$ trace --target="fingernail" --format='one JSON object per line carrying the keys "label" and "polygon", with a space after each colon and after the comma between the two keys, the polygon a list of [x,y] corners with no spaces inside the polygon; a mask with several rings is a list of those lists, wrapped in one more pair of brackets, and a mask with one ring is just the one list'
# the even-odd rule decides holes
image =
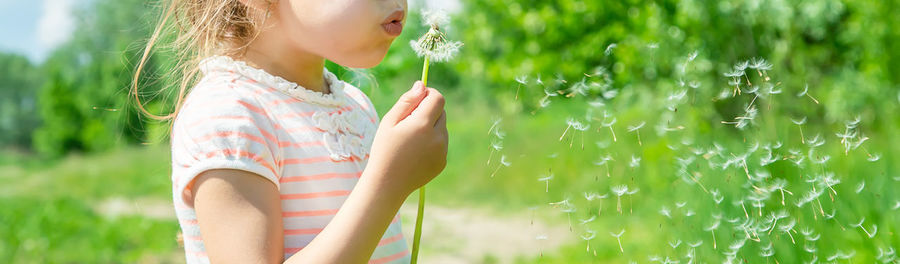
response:
{"label": "fingernail", "polygon": [[415,95],[419,95],[425,90],[424,87],[423,83],[421,81],[417,81],[412,88],[412,94]]}

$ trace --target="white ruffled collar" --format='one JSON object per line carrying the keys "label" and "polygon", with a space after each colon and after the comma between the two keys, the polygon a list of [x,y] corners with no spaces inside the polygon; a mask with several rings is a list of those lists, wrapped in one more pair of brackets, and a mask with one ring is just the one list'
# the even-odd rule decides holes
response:
{"label": "white ruffled collar", "polygon": [[245,76],[267,86],[270,86],[281,92],[305,102],[321,105],[335,107],[341,107],[347,105],[348,99],[343,90],[345,83],[341,81],[332,73],[326,69],[323,69],[323,75],[326,82],[329,86],[330,94],[325,94],[307,89],[295,83],[269,73],[262,69],[256,68],[247,64],[246,62],[237,60],[227,56],[212,56],[203,60],[200,64],[201,71],[205,74],[217,71],[232,71]]}

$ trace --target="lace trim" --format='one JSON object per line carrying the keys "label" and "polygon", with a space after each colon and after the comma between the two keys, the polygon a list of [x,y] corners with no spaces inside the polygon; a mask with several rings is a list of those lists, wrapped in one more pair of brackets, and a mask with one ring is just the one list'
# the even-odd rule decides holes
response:
{"label": "lace trim", "polygon": [[[335,161],[352,160],[365,160],[370,151],[376,128],[361,111],[356,109],[347,111],[339,111],[331,113],[324,111],[315,112],[311,117],[315,125],[324,131],[322,138],[331,159]],[[343,92],[345,83],[341,81],[333,74],[324,68],[324,76],[331,92],[326,94],[306,89],[295,83],[248,65],[242,61],[235,60],[226,56],[214,56],[205,59],[200,63],[201,71],[205,74],[216,71],[233,71],[305,102],[326,106],[341,107],[348,105],[351,99]]]}
{"label": "lace trim", "polygon": [[235,60],[230,57],[224,56],[213,56],[203,60],[200,64],[200,68],[203,73],[207,74],[214,71],[233,71],[250,78],[265,85],[270,86],[281,92],[298,99],[307,102],[327,106],[338,107],[347,105],[348,99],[343,90],[345,83],[341,81],[332,73],[326,69],[323,69],[323,75],[331,93],[327,94],[307,89],[295,83],[269,73],[264,70],[250,66],[243,61]]}

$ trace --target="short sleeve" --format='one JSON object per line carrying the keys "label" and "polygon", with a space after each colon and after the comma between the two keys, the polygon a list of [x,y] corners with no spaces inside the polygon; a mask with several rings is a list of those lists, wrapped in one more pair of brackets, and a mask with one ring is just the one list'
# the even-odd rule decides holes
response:
{"label": "short sleeve", "polygon": [[179,194],[184,205],[192,207],[191,185],[196,177],[203,172],[214,169],[233,169],[251,172],[269,180],[280,190],[279,177],[281,155],[273,123],[257,100],[251,97],[243,97],[234,89],[223,87],[217,91],[210,89],[195,89],[185,103],[172,127],[171,141],[173,194]]}

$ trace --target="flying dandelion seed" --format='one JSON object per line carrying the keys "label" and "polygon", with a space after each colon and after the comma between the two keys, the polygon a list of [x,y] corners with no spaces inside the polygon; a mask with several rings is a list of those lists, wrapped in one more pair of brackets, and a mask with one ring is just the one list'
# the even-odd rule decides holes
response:
{"label": "flying dandelion seed", "polygon": [[798,120],[792,119],[790,120],[799,127],[800,132],[801,144],[805,144],[805,142],[802,129],[802,125],[806,123],[807,119],[807,117],[804,117]]}
{"label": "flying dandelion seed", "polygon": [[[611,156],[608,153],[607,155],[603,157],[598,161],[594,163],[595,165],[600,166],[604,166],[605,164],[606,170],[606,175],[609,179],[611,177],[610,172],[609,165],[609,161],[611,161],[613,160]],[[597,180],[596,177],[595,180]]]}
{"label": "flying dandelion seed", "polygon": [[633,155],[632,154],[631,160],[629,164],[629,167],[634,168],[640,167],[641,157],[637,157]]}
{"label": "flying dandelion seed", "polygon": [[621,215],[622,211],[621,200],[621,196],[625,195],[628,191],[628,187],[625,185],[619,185],[617,186],[612,186],[611,188],[611,192],[616,195],[617,199],[617,210]]}
{"label": "flying dandelion seed", "polygon": [[487,165],[489,165],[492,159],[494,152],[498,152],[503,149],[502,142],[503,141],[496,141],[498,142],[493,142],[491,145],[491,151],[489,155],[489,157],[487,161]]}
{"label": "flying dandelion seed", "polygon": [[[546,235],[539,235],[535,237],[535,239],[542,242],[548,240],[548,236]],[[543,248],[543,243],[541,243],[540,255],[541,257],[543,256],[542,252]]]}
{"label": "flying dandelion seed", "polygon": [[615,48],[616,48],[619,46],[615,43],[611,43],[606,47],[605,52],[604,52],[606,56],[610,56]]}
{"label": "flying dandelion seed", "polygon": [[528,80],[526,75],[516,76],[515,81],[518,83],[515,98],[516,102],[518,100],[520,88],[524,85],[527,85],[527,82]]}
{"label": "flying dandelion seed", "polygon": [[814,98],[808,93],[809,89],[809,87],[807,83],[804,87],[803,91],[802,91],[796,95],[799,97],[807,96],[808,97],[817,104],[819,104],[819,101]]}
{"label": "flying dandelion seed", "polygon": [[625,229],[623,229],[618,233],[614,233],[610,232],[610,235],[616,238],[620,248],[620,252],[624,254],[624,250],[621,243],[621,238],[625,232]]}
{"label": "flying dandelion seed", "polygon": [[872,229],[872,233],[863,226],[865,220],[864,216],[858,223],[854,224],[850,224],[850,226],[855,228],[859,228],[870,238],[874,238],[874,237],[877,233],[877,225],[872,225],[873,231]]}
{"label": "flying dandelion seed", "polygon": [[713,215],[714,221],[709,225],[704,228],[705,231],[707,231],[711,232],[715,250],[717,247],[716,239],[715,230],[719,228],[720,224],[721,216],[717,215]]}
{"label": "flying dandelion seed", "polygon": [[544,182],[546,184],[545,191],[545,192],[549,192],[549,183],[553,178],[554,177],[552,173],[549,173],[549,174],[538,179],[538,181]]}
{"label": "flying dandelion seed", "polygon": [[582,240],[586,241],[587,245],[586,249],[586,253],[590,251],[590,241],[595,238],[596,234],[596,231],[588,229],[586,231],[585,229],[585,234],[581,235]]}
{"label": "flying dandelion seed", "polygon": [[507,160],[506,155],[502,155],[501,157],[500,164],[493,172],[490,177],[493,178],[495,174],[499,171],[501,167],[508,167],[512,164],[508,161]]}
{"label": "flying dandelion seed", "polygon": [[616,118],[611,116],[611,115],[606,112],[604,112],[604,118],[601,122],[601,126],[609,128],[610,131],[613,138],[613,141],[615,142],[617,141],[615,133],[612,127],[616,122]]}
{"label": "flying dandelion seed", "polygon": [[778,227],[781,232],[785,233],[790,237],[792,244],[796,244],[796,242],[791,232],[796,224],[796,220],[792,219],[791,218],[788,222],[783,225],[779,227]]}
{"label": "flying dandelion seed", "polygon": [[662,207],[659,212],[660,212],[661,215],[665,216],[670,219],[672,218],[671,213],[671,212],[668,207],[664,206],[662,206]]}
{"label": "flying dandelion seed", "polygon": [[642,121],[642,122],[633,126],[629,126],[628,129],[629,132],[634,132],[636,133],[639,144],[639,146],[642,146],[642,143],[639,130],[643,127],[646,123]]}

